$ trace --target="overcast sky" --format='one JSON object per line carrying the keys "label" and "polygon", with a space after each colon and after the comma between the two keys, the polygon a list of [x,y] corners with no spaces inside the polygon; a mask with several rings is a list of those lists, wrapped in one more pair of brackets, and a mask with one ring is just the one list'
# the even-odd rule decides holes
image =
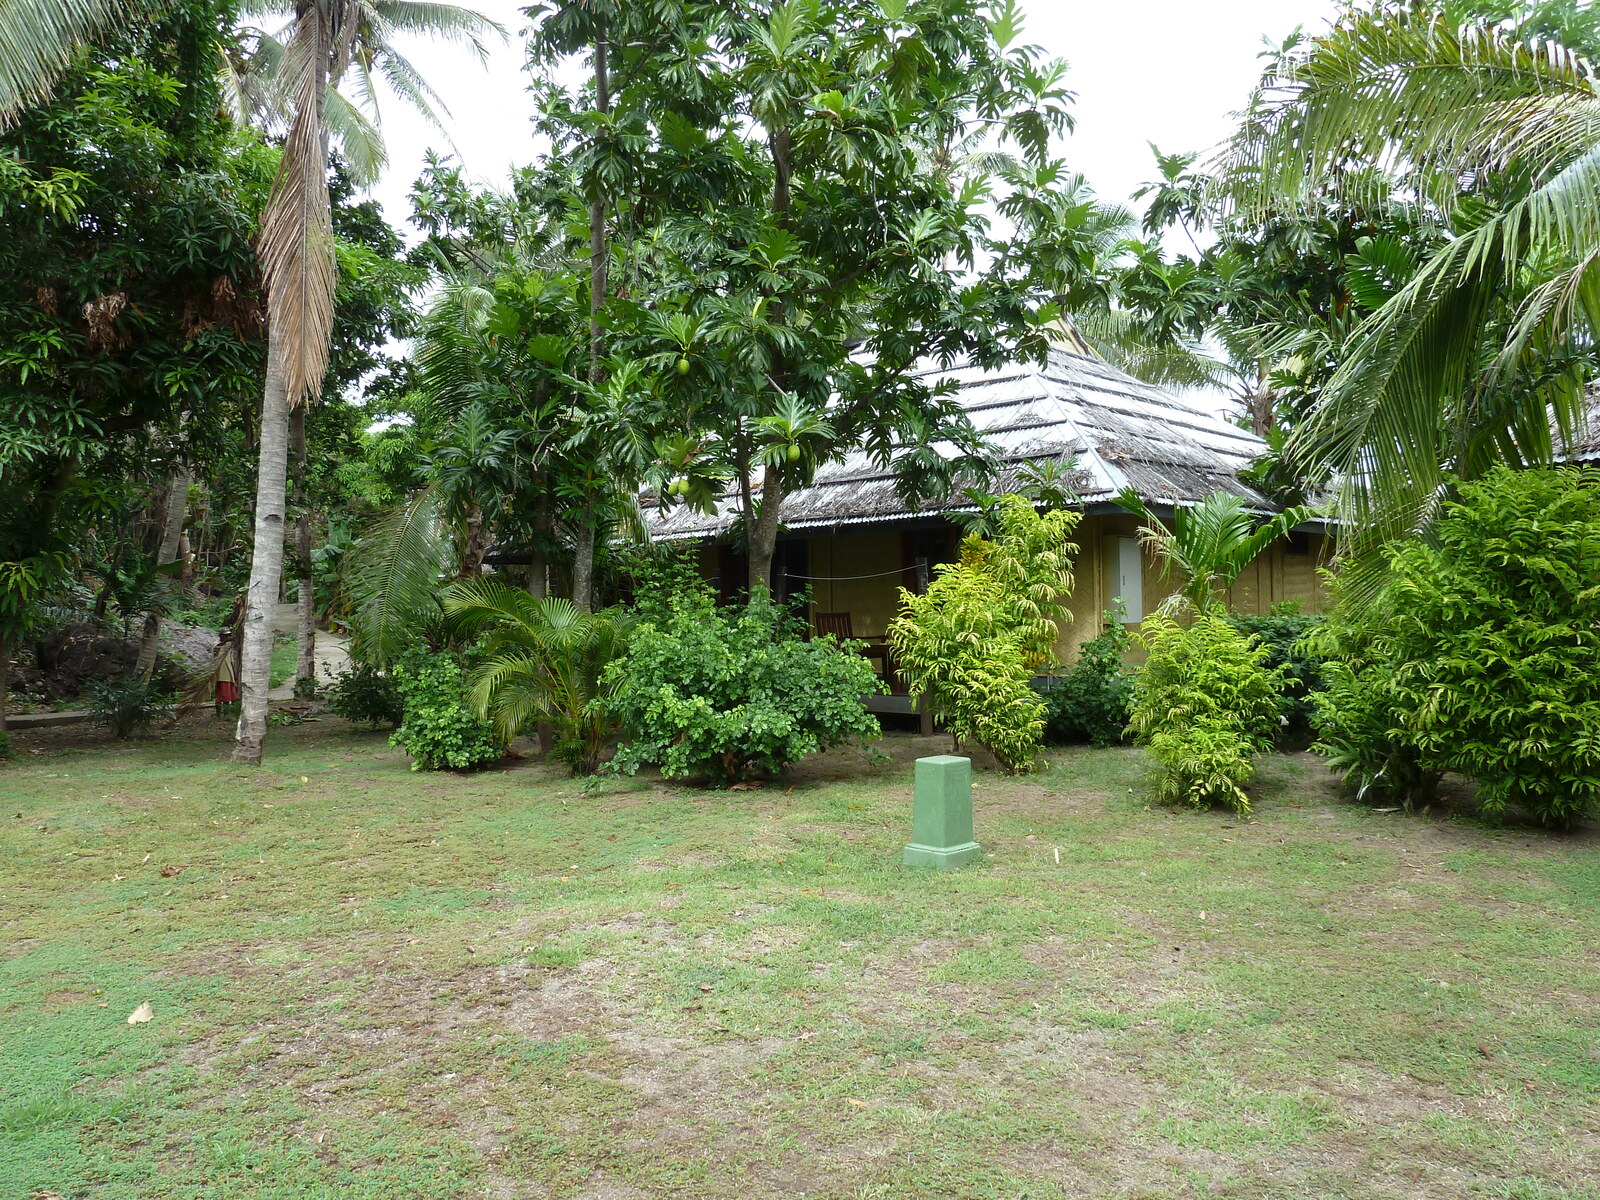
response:
{"label": "overcast sky", "polygon": [[[1073,169],[1083,172],[1102,198],[1121,201],[1154,174],[1148,142],[1168,152],[1209,149],[1230,131],[1229,114],[1241,106],[1257,76],[1264,35],[1279,42],[1298,25],[1320,29],[1335,10],[1332,0],[1024,0],[1026,38],[1069,62],[1069,85],[1077,95],[1077,130],[1067,141],[1064,152]],[[520,0],[459,0],[502,23],[510,35],[509,44],[497,48],[487,71],[464,49],[423,43],[406,46],[452,110],[447,127],[470,177],[483,183],[502,184],[510,167],[531,159],[530,99],[523,86]],[[391,167],[374,192],[396,224],[409,216],[407,194],[429,147],[449,152],[441,134],[392,101],[380,113],[391,154]]]}

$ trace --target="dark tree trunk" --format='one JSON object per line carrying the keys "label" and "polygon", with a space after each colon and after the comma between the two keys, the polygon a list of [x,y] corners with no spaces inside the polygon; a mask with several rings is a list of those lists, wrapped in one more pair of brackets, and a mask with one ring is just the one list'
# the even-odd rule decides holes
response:
{"label": "dark tree trunk", "polygon": [[[772,566],[785,491],[781,473],[777,467],[770,466],[765,470],[759,504],[755,507],[754,520],[747,524],[749,551],[749,596],[751,604],[770,595]],[[790,176],[791,133],[787,126],[771,130],[768,141],[774,169],[772,201],[773,212],[780,226],[787,226],[791,207]],[[770,376],[775,391],[781,391],[785,373],[780,355],[776,355]],[[781,301],[776,299],[770,309],[775,324],[784,319]]]}
{"label": "dark tree trunk", "polygon": [[768,468],[764,480],[754,522],[749,528],[749,595],[752,602],[756,601],[758,594],[769,595],[771,591],[771,576],[784,493],[782,482],[775,468]]}
{"label": "dark tree trunk", "polygon": [[5,634],[0,634],[0,734],[6,730],[7,708],[7,693],[9,681],[11,646],[10,640]]}
{"label": "dark tree trunk", "polygon": [[586,498],[576,534],[572,582],[573,602],[580,611],[587,612],[592,611],[593,603],[594,569],[596,542],[596,522],[593,515],[593,498]]}
{"label": "dark tree trunk", "polygon": [[[177,561],[192,472],[189,468],[183,468],[174,474],[168,486],[156,559],[157,565],[164,566]],[[135,671],[141,679],[149,679],[153,672],[158,652],[160,616],[152,612],[146,617]]]}

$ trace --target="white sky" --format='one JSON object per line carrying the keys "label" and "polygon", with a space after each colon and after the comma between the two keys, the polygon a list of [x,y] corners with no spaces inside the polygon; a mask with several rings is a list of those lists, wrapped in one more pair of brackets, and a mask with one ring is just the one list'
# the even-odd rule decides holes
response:
{"label": "white sky", "polygon": [[[1169,152],[1210,149],[1231,131],[1230,113],[1242,106],[1257,76],[1263,35],[1279,42],[1299,24],[1317,30],[1334,14],[1334,0],[1021,0],[1027,15],[1024,37],[1069,62],[1068,84],[1077,94],[1077,129],[1063,150],[1071,168],[1082,172],[1103,199],[1120,202],[1155,173],[1147,142]],[[469,176],[480,183],[502,184],[510,167],[532,159],[531,99],[524,88],[518,0],[459,0],[501,22],[512,36],[508,45],[497,48],[486,72],[464,48],[415,43],[405,47],[452,111],[447,126]],[[392,164],[374,192],[392,223],[401,223],[410,213],[406,196],[430,146],[448,153],[448,142],[419,118],[392,100],[381,113]]]}

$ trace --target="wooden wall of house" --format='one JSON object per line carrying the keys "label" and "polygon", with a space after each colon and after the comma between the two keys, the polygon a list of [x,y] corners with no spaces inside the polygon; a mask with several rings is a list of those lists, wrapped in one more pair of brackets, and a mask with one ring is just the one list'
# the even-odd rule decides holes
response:
{"label": "wooden wall of house", "polygon": [[809,538],[809,574],[816,577],[811,583],[814,611],[831,613],[850,612],[854,637],[883,637],[898,608],[898,589],[904,582],[902,532],[892,527]]}
{"label": "wooden wall of house", "polygon": [[[814,612],[849,612],[855,637],[882,637],[898,608],[898,587],[914,585],[914,574],[905,568],[917,551],[925,552],[945,562],[955,558],[959,542],[956,533],[912,533],[892,526],[808,538],[808,574],[819,578],[812,582]],[[1082,643],[1098,634],[1115,595],[1114,538],[1136,536],[1138,522],[1130,514],[1085,515],[1073,535],[1078,546],[1073,593],[1067,606],[1073,618],[1063,626],[1056,653],[1061,663],[1073,662]],[[1243,612],[1266,613],[1276,602],[1295,601],[1308,613],[1321,612],[1326,597],[1316,569],[1325,563],[1328,547],[1325,536],[1315,533],[1304,538],[1274,543],[1239,579],[1229,593],[1229,605]],[[1140,551],[1145,613],[1153,612],[1173,589],[1160,564],[1150,553]],[[716,546],[704,546],[700,553],[701,570],[714,579],[723,560]]]}

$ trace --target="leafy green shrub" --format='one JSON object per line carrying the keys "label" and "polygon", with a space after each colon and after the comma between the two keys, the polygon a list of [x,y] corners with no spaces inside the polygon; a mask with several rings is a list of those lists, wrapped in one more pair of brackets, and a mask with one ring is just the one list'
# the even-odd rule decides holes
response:
{"label": "leafy green shrub", "polygon": [[1460,487],[1459,500],[1446,504],[1429,542],[1411,541],[1389,551],[1390,577],[1382,600],[1362,612],[1342,602],[1335,647],[1344,666],[1333,671],[1329,697],[1319,708],[1321,747],[1358,787],[1391,786],[1409,798],[1438,771],[1457,771],[1477,778],[1483,811],[1496,816],[1515,803],[1549,826],[1568,827],[1600,806],[1600,471],[1591,468],[1533,471],[1498,470]]}
{"label": "leafy green shrub", "polygon": [[1253,777],[1253,756],[1269,747],[1280,720],[1282,681],[1266,664],[1270,651],[1239,632],[1222,615],[1207,613],[1186,628],[1162,613],[1147,618],[1137,639],[1149,653],[1146,664],[1136,678],[1132,723],[1138,739],[1164,769],[1158,792],[1163,801],[1184,803],[1199,808],[1225,803],[1243,816],[1251,807],[1242,786]]}
{"label": "leafy green shrub", "polygon": [[88,687],[90,720],[111,729],[117,739],[124,740],[135,734],[148,732],[156,721],[171,714],[175,700],[154,681],[130,674],[114,680],[90,683]]}
{"label": "leafy green shrub", "polygon": [[298,699],[311,700],[317,697],[320,685],[318,679],[314,676],[300,676],[295,679],[293,687],[293,696]]}
{"label": "leafy green shrub", "polygon": [[1302,613],[1293,601],[1274,605],[1269,615],[1233,613],[1229,618],[1232,625],[1243,634],[1254,637],[1269,650],[1268,667],[1278,671],[1283,681],[1284,712],[1283,739],[1303,746],[1312,738],[1312,720],[1315,709],[1314,695],[1327,687],[1323,672],[1323,657],[1317,650],[1314,634],[1324,625],[1324,617]]}
{"label": "leafy green shrub", "polygon": [[466,678],[461,662],[456,655],[412,653],[395,666],[394,677],[403,703],[403,718],[389,742],[412,756],[412,769],[472,770],[504,756],[505,744],[493,728],[475,715],[468,701]]}
{"label": "leafy green shrub", "polygon": [[1323,666],[1326,687],[1312,696],[1314,710],[1312,720],[1319,739],[1312,749],[1328,758],[1329,765],[1353,787],[1357,800],[1396,801],[1408,807],[1430,803],[1442,773],[1426,765],[1414,737],[1405,728],[1395,678],[1388,668],[1370,656],[1353,654],[1349,661],[1329,660]]}
{"label": "leafy green shrub", "polygon": [[633,628],[625,657],[612,662],[601,677],[604,710],[620,723],[624,736],[611,768],[631,774],[644,764],[659,764],[664,778],[706,778],[720,783],[775,773],[808,755],[855,738],[878,737],[878,724],[860,701],[881,686],[866,658],[824,637],[805,642],[800,624],[772,602],[759,599],[737,609],[718,608],[707,586],[697,581],[674,597],[653,597],[644,608],[652,615]]}
{"label": "leafy green shrub", "polygon": [[15,744],[11,734],[7,731],[0,729],[0,761],[10,760],[15,757]]}
{"label": "leafy green shrub", "polygon": [[1051,679],[1041,692],[1045,705],[1045,737],[1056,743],[1088,742],[1099,747],[1117,745],[1127,738],[1133,700],[1133,673],[1125,664],[1126,654],[1133,641],[1124,624],[1123,610],[1107,611],[1105,631],[1081,646],[1078,659],[1070,670]]}
{"label": "leafy green shrub", "polygon": [[331,712],[355,723],[376,726],[398,726],[404,718],[404,706],[399,687],[394,677],[369,664],[357,662],[349,669],[337,674],[326,690],[326,703]]}
{"label": "leafy green shrub", "polygon": [[1003,767],[1018,773],[1030,769],[1045,729],[1045,703],[1029,683],[1040,666],[1048,662],[1066,612],[1062,602],[1073,586],[1070,563],[1078,548],[1067,541],[1080,516],[1069,509],[1040,515],[1024,497],[1010,495],[1000,498],[998,535],[991,541],[972,534],[963,540],[960,562],[941,568],[927,592],[920,596],[901,589],[901,611],[890,627],[897,662],[914,696],[928,695],[932,713],[959,742],[974,741],[986,746]]}

